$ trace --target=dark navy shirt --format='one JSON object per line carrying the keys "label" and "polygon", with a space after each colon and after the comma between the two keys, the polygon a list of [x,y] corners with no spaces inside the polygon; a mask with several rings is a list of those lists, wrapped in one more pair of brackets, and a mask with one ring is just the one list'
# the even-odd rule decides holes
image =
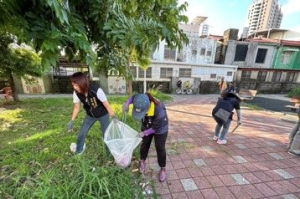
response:
{"label": "dark navy shirt", "polygon": [[144,131],[150,128],[152,128],[155,132],[153,133],[158,134],[163,134],[168,132],[168,118],[165,106],[161,101],[160,105],[155,105],[154,115],[150,116],[146,115],[142,121],[142,131]]}

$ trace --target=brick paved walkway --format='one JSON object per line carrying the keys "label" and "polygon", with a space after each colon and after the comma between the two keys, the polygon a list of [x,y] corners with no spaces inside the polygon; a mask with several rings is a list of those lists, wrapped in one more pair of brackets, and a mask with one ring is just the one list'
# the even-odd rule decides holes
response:
{"label": "brick paved walkway", "polygon": [[[212,140],[215,123],[211,116],[211,111],[217,100],[217,95],[193,95],[191,96],[184,95],[180,96],[175,96],[175,101],[167,105],[170,124],[169,137],[167,143],[167,172],[168,176],[167,181],[162,183],[158,182],[157,177],[159,168],[157,164],[155,149],[151,149],[147,162],[152,174],[152,178],[156,180],[156,189],[161,198],[166,199],[174,199],[227,198],[231,199],[236,198],[283,198],[287,199],[300,198],[300,158],[288,154],[286,148],[288,140],[288,136],[293,124],[280,120],[276,114],[268,112],[242,109],[242,125],[233,134],[229,133],[227,145],[219,145]],[[231,127],[233,129],[237,121],[233,121]]]}

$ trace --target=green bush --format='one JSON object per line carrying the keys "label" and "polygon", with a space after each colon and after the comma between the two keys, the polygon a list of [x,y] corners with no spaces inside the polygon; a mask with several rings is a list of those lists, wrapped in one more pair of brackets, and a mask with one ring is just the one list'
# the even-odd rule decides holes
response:
{"label": "green bush", "polygon": [[288,93],[288,97],[299,96],[300,96],[300,87],[296,87],[294,88]]}

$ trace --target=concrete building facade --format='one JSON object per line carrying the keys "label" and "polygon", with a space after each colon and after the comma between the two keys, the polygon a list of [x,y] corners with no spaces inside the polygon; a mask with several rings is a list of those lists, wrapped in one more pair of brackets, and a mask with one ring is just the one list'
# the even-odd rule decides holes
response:
{"label": "concrete building facade", "polygon": [[278,2],[278,0],[253,0],[252,4],[249,7],[248,18],[249,32],[250,34],[261,30],[275,28],[280,28],[281,23],[283,15],[281,10],[281,6]]}
{"label": "concrete building facade", "polygon": [[275,43],[270,43],[258,42],[257,40],[251,41],[242,41],[230,40],[228,43],[227,51],[226,52],[224,64],[231,65],[236,65],[240,67],[264,68],[272,68],[273,60],[273,59],[275,55],[277,44]]}

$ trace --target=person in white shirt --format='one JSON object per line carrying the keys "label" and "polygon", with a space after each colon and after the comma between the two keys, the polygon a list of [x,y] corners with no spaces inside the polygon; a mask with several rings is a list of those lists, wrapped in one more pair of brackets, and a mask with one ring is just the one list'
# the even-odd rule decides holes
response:
{"label": "person in white shirt", "polygon": [[114,119],[114,122],[118,120],[106,97],[106,96],[102,89],[94,85],[90,85],[88,78],[84,73],[80,72],[75,72],[71,77],[71,82],[74,89],[73,96],[74,107],[72,117],[67,127],[67,131],[72,131],[74,126],[74,122],[80,110],[80,106],[81,102],[86,112],[86,115],[80,129],[77,140],[76,153],[82,153],[85,148],[85,139],[87,134],[89,130],[96,121],[99,121],[101,125],[102,135],[104,138],[104,134],[109,124],[109,116]]}

